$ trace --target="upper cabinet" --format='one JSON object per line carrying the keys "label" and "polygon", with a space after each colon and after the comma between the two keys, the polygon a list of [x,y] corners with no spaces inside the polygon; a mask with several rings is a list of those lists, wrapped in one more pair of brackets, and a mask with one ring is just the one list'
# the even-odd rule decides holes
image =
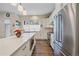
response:
{"label": "upper cabinet", "polygon": [[54,20],[53,22],[54,18],[54,17],[57,13],[58,14],[59,11],[64,8],[65,5],[66,7],[67,3],[59,3],[55,4],[55,5],[54,9],[55,8],[53,12],[52,13],[49,18],[50,19],[50,23],[53,27],[54,25]]}
{"label": "upper cabinet", "polygon": [[50,17],[48,18],[52,18],[52,16],[53,16],[59,12],[60,10],[64,8],[64,6],[69,5],[66,3],[57,3],[56,5],[55,3],[55,8]]}

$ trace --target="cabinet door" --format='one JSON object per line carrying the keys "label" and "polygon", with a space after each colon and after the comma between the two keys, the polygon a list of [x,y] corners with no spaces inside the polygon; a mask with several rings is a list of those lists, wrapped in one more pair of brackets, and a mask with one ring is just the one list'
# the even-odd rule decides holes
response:
{"label": "cabinet door", "polygon": [[25,56],[29,55],[29,42],[26,43],[13,54],[13,56]]}
{"label": "cabinet door", "polygon": [[54,50],[54,35],[52,33],[51,36],[50,44]]}

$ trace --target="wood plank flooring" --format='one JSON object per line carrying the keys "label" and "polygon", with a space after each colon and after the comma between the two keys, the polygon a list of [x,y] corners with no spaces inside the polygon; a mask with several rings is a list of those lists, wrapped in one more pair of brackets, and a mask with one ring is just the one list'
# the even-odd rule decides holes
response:
{"label": "wood plank flooring", "polygon": [[47,40],[36,40],[36,45],[34,50],[32,56],[53,56],[53,51],[51,47],[50,46],[50,45]]}

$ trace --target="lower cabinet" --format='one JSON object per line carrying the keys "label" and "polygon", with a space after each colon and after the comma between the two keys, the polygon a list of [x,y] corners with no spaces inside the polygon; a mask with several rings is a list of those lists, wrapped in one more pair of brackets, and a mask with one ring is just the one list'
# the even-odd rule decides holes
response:
{"label": "lower cabinet", "polygon": [[13,52],[12,56],[25,56],[29,55],[29,42],[26,43],[21,47],[14,53]]}
{"label": "lower cabinet", "polygon": [[[31,41],[30,43],[31,38],[30,40],[28,40],[25,44],[12,54],[12,56],[30,56],[32,52],[30,49],[30,47]],[[33,43],[33,49],[35,44],[36,43]],[[32,39],[32,40],[33,40],[34,39]],[[31,46],[31,48],[32,48],[32,47]]]}

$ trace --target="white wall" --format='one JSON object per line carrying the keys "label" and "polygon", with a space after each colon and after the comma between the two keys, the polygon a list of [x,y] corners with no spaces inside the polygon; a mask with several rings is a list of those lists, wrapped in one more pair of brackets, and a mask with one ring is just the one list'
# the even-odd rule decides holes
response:
{"label": "white wall", "polygon": [[[18,19],[18,16],[15,14],[12,13],[11,12],[10,17],[6,17],[6,12],[0,11],[0,38],[3,38],[4,36],[5,31],[4,22],[6,20],[10,20],[12,25],[14,24],[16,19]],[[11,30],[11,31],[13,35],[13,26]]]}

